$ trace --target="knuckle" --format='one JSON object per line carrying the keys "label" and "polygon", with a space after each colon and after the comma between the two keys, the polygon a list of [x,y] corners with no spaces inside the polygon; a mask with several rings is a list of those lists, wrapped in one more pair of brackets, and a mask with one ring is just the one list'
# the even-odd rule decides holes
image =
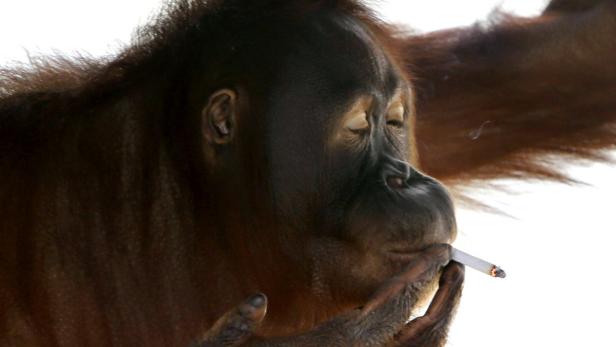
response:
{"label": "knuckle", "polygon": [[443,280],[448,283],[455,284],[462,282],[463,282],[465,275],[465,270],[464,266],[457,264],[452,264],[443,275]]}
{"label": "knuckle", "polygon": [[361,320],[355,319],[350,320],[344,319],[339,320],[333,320],[322,330],[317,332],[318,338],[317,338],[321,343],[317,345],[340,347],[345,346],[351,346],[355,345],[353,341],[356,341],[360,335],[361,329]]}
{"label": "knuckle", "polygon": [[426,329],[432,328],[434,326],[438,323],[438,319],[434,317],[431,315],[426,315],[420,318],[419,318],[421,326],[423,326],[425,330]]}
{"label": "knuckle", "polygon": [[452,246],[448,244],[436,244],[429,247],[426,251],[422,253],[422,258],[426,259],[426,258],[436,262],[445,262],[450,260],[452,255]]}
{"label": "knuckle", "polygon": [[266,314],[267,310],[267,298],[262,294],[258,294],[253,296],[247,300],[237,308],[236,315],[238,316],[237,319],[242,319],[248,321],[253,321],[257,322],[262,320]]}

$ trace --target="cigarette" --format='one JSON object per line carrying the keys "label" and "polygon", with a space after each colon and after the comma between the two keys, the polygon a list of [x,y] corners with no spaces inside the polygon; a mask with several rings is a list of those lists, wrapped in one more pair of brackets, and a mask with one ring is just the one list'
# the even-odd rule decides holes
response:
{"label": "cigarette", "polygon": [[453,247],[452,254],[452,260],[456,261],[462,264],[470,267],[493,277],[500,278],[505,278],[506,274],[504,270],[497,266],[481,259],[459,250]]}

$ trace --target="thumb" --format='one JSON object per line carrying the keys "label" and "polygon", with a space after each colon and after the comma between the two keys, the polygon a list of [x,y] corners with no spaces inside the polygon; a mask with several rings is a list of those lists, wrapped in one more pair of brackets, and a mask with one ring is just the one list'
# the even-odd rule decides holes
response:
{"label": "thumb", "polygon": [[239,346],[248,340],[253,334],[265,317],[267,308],[267,297],[263,294],[259,293],[251,297],[242,303],[226,313],[219,319],[214,324],[200,341],[192,346],[194,347],[228,347]]}

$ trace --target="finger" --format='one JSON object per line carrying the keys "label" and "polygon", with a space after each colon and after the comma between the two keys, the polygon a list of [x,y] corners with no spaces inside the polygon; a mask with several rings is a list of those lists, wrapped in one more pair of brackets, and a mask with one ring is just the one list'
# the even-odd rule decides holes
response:
{"label": "finger", "polygon": [[349,321],[334,330],[342,337],[339,343],[315,344],[315,346],[329,346],[329,345],[362,347],[373,346],[384,346],[388,345],[392,342],[394,337],[404,326],[410,315],[416,297],[409,287],[405,288],[397,295],[391,298],[380,306],[364,315],[357,311]]}
{"label": "finger", "polygon": [[399,331],[403,329],[419,296],[421,285],[417,284],[431,280],[438,270],[451,259],[451,249],[449,245],[442,244],[431,246],[424,250],[410,256],[407,270],[390,280],[377,291],[369,302],[361,310],[354,323],[350,327],[348,336],[354,337],[352,345],[361,346],[375,346],[388,345]]}
{"label": "finger", "polygon": [[414,320],[407,324],[400,334],[396,338],[400,346],[422,346],[424,341],[436,333],[445,336],[445,332],[439,330],[446,329],[450,319],[452,318],[461,292],[464,278],[464,266],[456,262],[451,262],[445,269],[439,281],[439,288],[428,309],[425,315]]}
{"label": "finger", "polygon": [[235,308],[228,312],[216,322],[201,341],[195,347],[224,347],[238,346],[245,342],[253,334],[265,317],[267,308],[267,297],[263,294],[256,294]]}
{"label": "finger", "polygon": [[451,259],[452,249],[450,245],[446,244],[435,244],[417,253],[409,255],[409,264],[404,272],[397,276],[387,281],[385,285],[381,286],[368,302],[361,310],[361,315],[365,315],[382,305],[393,297],[399,294],[408,284],[427,281],[435,275],[439,268],[449,263]]}

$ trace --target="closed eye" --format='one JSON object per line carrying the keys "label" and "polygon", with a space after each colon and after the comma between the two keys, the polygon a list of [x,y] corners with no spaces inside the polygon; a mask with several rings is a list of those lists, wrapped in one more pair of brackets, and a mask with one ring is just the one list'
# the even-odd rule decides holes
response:
{"label": "closed eye", "polygon": [[395,127],[403,127],[404,124],[403,121],[395,120],[388,120],[387,123],[387,125]]}
{"label": "closed eye", "polygon": [[358,133],[362,132],[368,129],[370,125],[367,119],[366,112],[362,111],[352,115],[349,120],[345,123],[345,127],[349,130],[353,132]]}
{"label": "closed eye", "polygon": [[397,104],[392,106],[387,113],[386,120],[387,125],[395,127],[403,127],[404,123],[404,119],[405,111],[404,106],[400,103]]}

